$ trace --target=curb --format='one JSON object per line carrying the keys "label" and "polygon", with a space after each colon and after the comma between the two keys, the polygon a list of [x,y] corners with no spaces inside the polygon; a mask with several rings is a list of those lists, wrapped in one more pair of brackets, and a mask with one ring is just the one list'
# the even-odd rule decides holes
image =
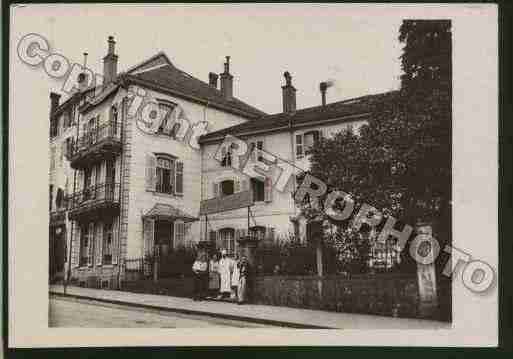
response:
{"label": "curb", "polygon": [[66,294],[58,292],[49,291],[50,296],[65,297],[77,299],[87,300],[119,305],[137,307],[139,308],[156,310],[183,314],[207,316],[215,318],[219,318],[231,320],[244,321],[252,323],[298,329],[335,329],[331,327],[318,326],[299,323],[282,321],[230,314],[209,312],[205,311],[181,308],[163,307],[155,305],[128,302],[117,300],[93,297],[74,294]]}

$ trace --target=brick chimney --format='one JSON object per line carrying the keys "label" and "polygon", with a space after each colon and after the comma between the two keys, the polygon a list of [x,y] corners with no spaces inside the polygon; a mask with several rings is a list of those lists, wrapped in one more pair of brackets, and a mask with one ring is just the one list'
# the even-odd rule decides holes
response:
{"label": "brick chimney", "polygon": [[283,112],[288,113],[296,111],[296,90],[292,84],[292,78],[289,72],[287,70],[284,74],[286,84],[282,86],[283,106]]}
{"label": "brick chimney", "polygon": [[216,73],[210,72],[209,75],[209,85],[214,88],[217,88],[218,76]]}
{"label": "brick chimney", "polygon": [[88,86],[89,78],[88,80],[87,67],[87,58],[88,54],[89,53],[85,52],[83,54],[84,58],[83,63],[83,72],[81,72],[78,76],[77,81],[80,93],[86,90]]}
{"label": "brick chimney", "polygon": [[50,92],[50,114],[52,114],[55,112],[59,105],[59,103],[61,96],[60,94],[54,92]]}
{"label": "brick chimney", "polygon": [[229,72],[229,66],[230,56],[226,56],[226,61],[224,64],[224,72],[220,74],[221,90],[222,94],[225,99],[231,99],[233,96],[233,77]]}
{"label": "brick chimney", "polygon": [[113,36],[108,36],[108,51],[107,55],[103,59],[103,85],[106,85],[114,81],[117,75],[117,69],[118,57],[115,53],[115,42]]}
{"label": "brick chimney", "polygon": [[321,94],[322,107],[326,105],[326,94],[328,86],[328,83],[326,82],[321,82],[319,86]]}

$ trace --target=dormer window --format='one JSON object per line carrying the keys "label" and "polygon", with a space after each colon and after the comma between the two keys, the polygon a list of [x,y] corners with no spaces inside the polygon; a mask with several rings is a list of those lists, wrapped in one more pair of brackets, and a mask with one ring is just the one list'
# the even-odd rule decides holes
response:
{"label": "dormer window", "polygon": [[263,157],[262,153],[263,149],[263,141],[261,140],[257,140],[259,141],[254,141],[250,142],[251,157],[253,161],[257,160],[261,162],[263,161]]}
{"label": "dormer window", "polygon": [[231,147],[227,146],[229,147],[223,147],[221,150],[221,159],[222,157],[221,166],[224,167],[231,167],[232,163],[232,151]]}
{"label": "dormer window", "polygon": [[167,102],[159,102],[158,106],[160,113],[161,122],[157,131],[157,133],[162,134],[168,135],[174,138],[179,129],[179,124],[173,121],[173,117],[172,115],[173,111],[176,106],[175,104]]}

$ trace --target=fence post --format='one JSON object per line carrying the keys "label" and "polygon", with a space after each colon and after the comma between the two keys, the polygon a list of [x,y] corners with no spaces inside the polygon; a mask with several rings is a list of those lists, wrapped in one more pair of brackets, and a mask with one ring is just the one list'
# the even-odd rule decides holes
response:
{"label": "fence post", "polygon": [[[433,259],[433,263],[427,264],[417,263],[417,274],[419,297],[419,312],[421,317],[432,317],[437,314],[438,302],[436,280],[435,264]],[[416,227],[416,236],[422,236],[428,238],[432,238],[432,227],[431,223],[419,222]],[[433,256],[433,250],[430,246],[429,256]]]}

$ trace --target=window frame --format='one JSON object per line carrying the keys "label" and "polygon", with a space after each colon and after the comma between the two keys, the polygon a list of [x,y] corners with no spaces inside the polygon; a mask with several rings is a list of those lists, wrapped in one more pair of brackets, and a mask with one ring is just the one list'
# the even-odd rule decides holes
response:
{"label": "window frame", "polygon": [[[235,253],[235,228],[229,227],[223,227],[217,231],[217,235],[216,237],[218,248],[225,249],[229,255],[231,255]],[[223,238],[223,234],[231,233],[231,238]],[[223,247],[224,242],[226,242],[227,246]]]}
{"label": "window frame", "polygon": [[[225,179],[219,182],[219,195],[222,197],[228,196],[234,194],[235,192],[235,180],[233,179]],[[231,182],[232,189],[231,193],[228,193],[228,194],[224,192],[223,183],[228,183]]]}
{"label": "window frame", "polygon": [[[163,194],[171,195],[175,194],[175,179],[176,173],[175,175],[176,158],[169,155],[160,154],[156,154],[155,177],[156,175],[155,191],[156,193]],[[169,171],[168,178],[168,191],[164,190],[165,171]],[[159,164],[159,161],[169,161],[169,168],[164,167]]]}
{"label": "window frame", "polygon": [[[260,179],[255,178],[251,178],[250,180],[250,184],[252,192],[254,202],[264,202],[265,200],[265,182],[258,180]],[[256,191],[255,188],[257,186],[261,186],[261,191]]]}

